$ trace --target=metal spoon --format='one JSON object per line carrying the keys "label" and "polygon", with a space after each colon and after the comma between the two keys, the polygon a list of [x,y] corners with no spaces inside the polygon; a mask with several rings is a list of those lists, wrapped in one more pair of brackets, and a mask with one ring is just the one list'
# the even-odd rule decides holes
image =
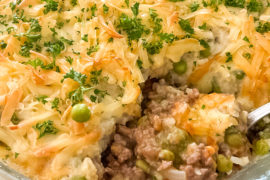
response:
{"label": "metal spoon", "polygon": [[270,114],[270,103],[268,103],[256,109],[248,114],[248,130],[252,129],[257,122],[267,115]]}

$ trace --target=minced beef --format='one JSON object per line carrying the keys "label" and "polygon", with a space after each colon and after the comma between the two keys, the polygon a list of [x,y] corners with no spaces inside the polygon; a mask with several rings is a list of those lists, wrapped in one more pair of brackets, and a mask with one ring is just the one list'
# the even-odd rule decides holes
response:
{"label": "minced beef", "polygon": [[182,157],[182,164],[180,167],[176,167],[172,161],[166,161],[159,158],[159,154],[162,149],[162,144],[160,144],[159,135],[165,136],[174,132],[169,132],[170,124],[174,127],[170,129],[176,128],[173,123],[172,112],[171,112],[176,102],[182,102],[192,104],[199,96],[198,90],[194,89],[186,89],[183,91],[167,85],[163,79],[158,83],[154,83],[152,87],[152,91],[148,92],[147,98],[148,100],[146,108],[144,112],[145,116],[141,118],[138,127],[129,128],[118,124],[116,132],[114,136],[113,141],[110,147],[110,151],[106,158],[105,173],[104,179],[111,179],[124,177],[126,179],[134,180],[138,179],[142,180],[149,179],[149,175],[145,173],[140,169],[136,167],[136,159],[144,159],[155,171],[160,171],[172,167],[185,171],[187,175],[187,179],[198,180],[207,179],[212,180],[216,179],[217,175],[215,171],[215,163],[212,156],[205,156],[206,152],[205,145],[201,144],[197,145],[194,143],[188,146],[189,149],[194,148],[194,150]]}
{"label": "minced beef", "polygon": [[180,166],[180,169],[185,171],[188,180],[203,180],[207,179],[210,180],[214,180],[218,177],[217,176],[215,165],[215,162],[212,156],[210,155],[209,154],[207,149],[206,149],[204,144],[200,144],[198,145],[194,143],[193,143],[188,146],[187,154],[184,154],[183,157],[186,163],[185,164]]}

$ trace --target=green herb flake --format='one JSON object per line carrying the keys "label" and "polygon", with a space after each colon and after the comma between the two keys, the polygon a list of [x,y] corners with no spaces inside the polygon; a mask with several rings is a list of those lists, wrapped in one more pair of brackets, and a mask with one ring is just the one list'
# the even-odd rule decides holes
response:
{"label": "green herb flake", "polygon": [[81,39],[86,42],[88,42],[88,34],[84,34],[82,38]]}
{"label": "green herb flake", "polygon": [[133,11],[134,16],[137,16],[139,13],[139,5],[141,5],[137,2],[131,7],[132,13]]}
{"label": "green herb flake", "polygon": [[193,12],[197,11],[200,6],[200,4],[196,2],[193,2],[189,7],[191,11],[192,12]]}
{"label": "green herb flake", "polygon": [[227,58],[225,62],[227,63],[232,61],[233,59],[233,58],[230,52],[226,52],[226,54]]}
{"label": "green herb flake", "polygon": [[245,53],[244,52],[243,57],[249,60],[250,58],[251,60],[251,54],[249,53]]}
{"label": "green herb flake", "polygon": [[53,125],[53,121],[49,120],[47,121],[37,123],[34,127],[33,125],[33,128],[39,131],[39,137],[38,137],[39,139],[43,137],[48,134],[56,134],[58,132],[58,128],[57,130]]}
{"label": "green herb flake", "polygon": [[159,54],[162,48],[163,48],[163,44],[162,41],[156,41],[148,42],[144,41],[143,44],[143,46],[147,51],[150,55]]}
{"label": "green herb flake", "polygon": [[45,99],[49,97],[45,95],[40,95],[42,96],[36,97],[36,100],[43,103],[44,104],[46,104],[48,101]]}
{"label": "green herb flake", "polygon": [[57,2],[53,0],[41,0],[47,3],[46,4],[44,7],[45,9],[43,11],[44,14],[47,14],[51,11],[57,11],[58,9],[58,2]]}
{"label": "green herb flake", "polygon": [[263,9],[263,5],[261,1],[262,0],[250,0],[247,5],[247,10],[250,12],[261,12]]}
{"label": "green herb flake", "polygon": [[15,152],[14,157],[16,160],[19,155],[19,153]]}
{"label": "green herb flake", "polygon": [[123,14],[120,16],[119,23],[118,27],[120,28],[127,33],[128,39],[130,41],[135,40],[139,40],[143,34],[143,33],[147,33],[147,31],[142,23],[141,24],[141,19],[135,18],[131,18],[125,14]]}
{"label": "green herb flake", "polygon": [[190,34],[194,34],[194,30],[191,26],[189,20],[180,19],[179,24],[182,29],[186,32]]}
{"label": "green herb flake", "polygon": [[150,8],[149,11],[149,12],[151,19],[152,22],[154,27],[153,28],[153,32],[156,33],[160,32],[162,28],[161,22],[164,21],[160,18],[158,18],[158,13],[157,15],[156,10]]}
{"label": "green herb flake", "polygon": [[129,0],[125,0],[125,3],[128,8],[129,6]]}
{"label": "green herb flake", "polygon": [[59,98],[54,98],[54,99],[51,103],[51,108],[54,109],[58,109],[59,104],[60,100]]}
{"label": "green herb flake", "polygon": [[88,77],[84,74],[80,74],[82,73],[76,71],[72,68],[71,67],[70,72],[66,73],[61,81],[61,82],[65,81],[63,80],[68,78],[72,79],[77,82],[81,85],[84,85],[87,78]]}
{"label": "green herb flake", "polygon": [[270,31],[270,22],[264,22],[266,23],[259,22],[259,24],[256,28],[256,31],[262,34],[266,33]]}
{"label": "green herb flake", "polygon": [[202,30],[207,30],[207,24],[205,22],[200,26],[197,27]]}
{"label": "green herb flake", "polygon": [[103,6],[103,12],[104,14],[108,14],[109,10],[109,9],[108,5],[107,7],[105,3]]}
{"label": "green herb flake", "polygon": [[5,49],[7,47],[7,43],[6,43],[2,40],[0,43],[0,47],[1,49]]}
{"label": "green herb flake", "polygon": [[163,41],[164,41],[169,44],[173,43],[175,40],[179,40],[178,39],[174,34],[164,33],[160,33],[159,36],[162,42]]}
{"label": "green herb flake", "polygon": [[77,4],[77,0],[71,0],[71,4],[72,6],[76,6]]}
{"label": "green herb flake", "polygon": [[97,7],[95,3],[91,8],[91,12],[92,16],[95,16],[96,10],[97,12]]}
{"label": "green herb flake", "polygon": [[90,99],[92,102],[96,102],[97,98],[96,96],[92,95],[91,94]]}
{"label": "green herb flake", "polygon": [[73,58],[69,57],[71,56],[66,56],[65,59],[71,66],[73,62]]}
{"label": "green herb flake", "polygon": [[91,48],[87,48],[87,53],[89,56],[93,53],[98,51],[99,50],[99,46],[97,45],[93,46],[89,47]]}
{"label": "green herb flake", "polygon": [[143,66],[143,63],[139,58],[136,62],[136,63],[140,70],[141,69],[143,68],[142,64]]}
{"label": "green herb flake", "polygon": [[249,43],[250,43],[249,39],[246,35],[243,39],[245,41]]}
{"label": "green herb flake", "polygon": [[12,124],[17,125],[19,124],[20,120],[16,114],[17,113],[14,113],[11,118],[11,120]]}
{"label": "green herb flake", "polygon": [[246,7],[245,6],[245,0],[225,0],[225,5],[228,6],[242,8]]}
{"label": "green herb flake", "polygon": [[205,110],[204,109],[207,107],[203,104],[201,108],[201,109]]}

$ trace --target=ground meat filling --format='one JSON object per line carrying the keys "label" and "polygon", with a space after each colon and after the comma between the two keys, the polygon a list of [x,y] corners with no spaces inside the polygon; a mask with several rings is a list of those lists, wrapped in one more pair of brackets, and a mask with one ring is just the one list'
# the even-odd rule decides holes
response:
{"label": "ground meat filling", "polygon": [[184,161],[185,159],[186,165],[182,165],[181,164],[180,169],[185,171],[186,173],[187,179],[194,180],[202,180],[206,179],[211,180],[215,180],[217,177],[217,175],[215,167],[215,162],[212,156],[209,156],[208,151],[203,143],[198,145],[194,143],[193,143],[188,146],[187,151],[187,155],[186,153],[183,157]]}
{"label": "ground meat filling", "polygon": [[135,154],[133,150],[135,147],[135,143],[133,134],[133,130],[130,129],[120,125],[117,128],[116,133],[114,136],[113,142],[110,147],[109,151],[110,151],[105,160],[106,162],[105,170],[104,179],[110,179],[117,178],[122,179],[120,178],[125,177],[127,179],[142,180],[146,179],[146,176],[144,172],[140,169],[135,166],[135,161],[136,159]]}
{"label": "ground meat filling", "polygon": [[[151,167],[151,171],[158,172],[170,168],[175,168],[186,172],[187,179],[198,180],[208,179],[213,180],[217,177],[215,161],[213,159],[212,154],[207,153],[207,147],[203,144],[199,144],[193,143],[188,145],[186,139],[184,144],[183,142],[178,140],[174,145],[173,139],[179,139],[178,135],[180,130],[174,126],[174,122],[171,115],[171,111],[177,101],[192,104],[199,96],[198,90],[194,89],[186,89],[182,91],[167,85],[163,79],[158,83],[154,83],[152,87],[152,91],[149,92],[147,97],[149,101],[144,112],[145,116],[139,120],[136,127],[128,128],[127,126],[119,125],[117,126],[116,133],[113,138],[113,141],[106,156],[105,171],[104,179],[112,179],[124,177],[126,179],[138,180],[151,179],[154,175],[137,167],[136,166],[136,160],[143,160]],[[164,141],[165,143],[165,149],[168,149],[175,153],[175,160],[177,157],[180,163],[176,164],[173,161],[160,158],[159,154],[164,148]],[[187,153],[183,153],[187,147]]]}

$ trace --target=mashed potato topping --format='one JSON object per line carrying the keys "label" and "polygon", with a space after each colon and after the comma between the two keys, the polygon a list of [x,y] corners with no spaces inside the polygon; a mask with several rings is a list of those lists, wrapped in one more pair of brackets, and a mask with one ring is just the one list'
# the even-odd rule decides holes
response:
{"label": "mashed potato topping", "polygon": [[[141,117],[142,108],[141,104],[143,97],[141,92],[143,83],[149,78],[166,78],[173,84],[193,86],[204,93],[229,93],[214,96],[206,95],[190,108],[190,116],[199,118],[194,121],[190,121],[186,124],[190,129],[186,131],[193,135],[205,136],[209,133],[224,134],[225,129],[232,125],[237,125],[237,112],[230,110],[237,99],[244,110],[250,110],[269,101],[270,95],[269,83],[270,75],[269,67],[270,47],[270,15],[269,2],[261,0],[227,0],[223,1],[215,0],[0,0],[0,154],[4,162],[32,179],[69,179],[80,177],[92,180],[102,178],[101,153],[105,150],[117,123],[125,124],[131,118]],[[73,107],[79,104],[85,104],[89,110],[89,118],[79,121],[72,114]],[[208,110],[206,115],[201,109],[202,105]]]}

